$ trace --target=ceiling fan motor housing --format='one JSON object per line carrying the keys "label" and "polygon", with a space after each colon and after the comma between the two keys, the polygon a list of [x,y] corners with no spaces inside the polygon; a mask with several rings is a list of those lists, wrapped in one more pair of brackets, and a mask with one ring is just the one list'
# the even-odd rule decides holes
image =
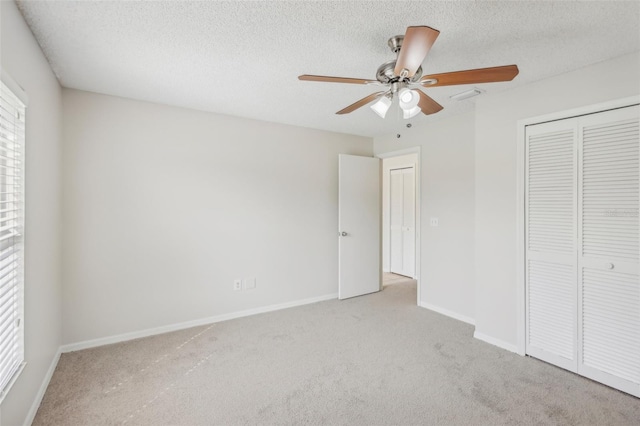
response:
{"label": "ceiling fan motor housing", "polygon": [[[397,82],[406,83],[414,83],[418,82],[422,75],[422,66],[418,68],[413,76],[409,78],[403,75],[402,76],[396,75],[394,70],[397,62],[397,58],[393,60],[386,62],[379,67],[376,74],[376,79],[383,84],[389,84]],[[391,37],[388,41],[388,45],[392,52],[398,55],[402,47],[404,39],[404,35],[398,35]]]}
{"label": "ceiling fan motor housing", "polygon": [[390,84],[395,82],[399,82],[414,83],[418,82],[422,75],[422,67],[420,66],[416,71],[414,75],[410,78],[397,76],[394,71],[396,64],[397,60],[393,60],[386,62],[379,67],[376,73],[376,79],[380,82],[384,84]]}

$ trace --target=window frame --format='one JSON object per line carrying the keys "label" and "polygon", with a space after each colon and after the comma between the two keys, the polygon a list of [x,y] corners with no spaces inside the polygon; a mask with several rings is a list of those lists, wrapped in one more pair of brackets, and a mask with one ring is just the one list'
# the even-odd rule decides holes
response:
{"label": "window frame", "polygon": [[11,372],[7,380],[1,380],[0,383],[4,382],[4,387],[0,389],[0,405],[9,393],[12,387],[26,366],[25,349],[25,320],[24,316],[25,310],[24,306],[25,284],[24,274],[25,266],[25,234],[24,230],[25,224],[25,153],[26,135],[27,131],[26,126],[26,119],[28,104],[28,98],[22,87],[15,82],[4,69],[0,69],[0,87],[3,91],[7,91],[13,99],[10,100],[17,103],[23,113],[24,135],[17,150],[21,159],[21,172],[17,182],[21,191],[21,195],[18,202],[18,209],[22,214],[17,217],[18,223],[16,226],[19,232],[13,236],[14,240],[13,245],[19,248],[16,268],[18,281],[17,285],[18,295],[18,300],[16,312],[19,319],[18,332],[18,362]]}

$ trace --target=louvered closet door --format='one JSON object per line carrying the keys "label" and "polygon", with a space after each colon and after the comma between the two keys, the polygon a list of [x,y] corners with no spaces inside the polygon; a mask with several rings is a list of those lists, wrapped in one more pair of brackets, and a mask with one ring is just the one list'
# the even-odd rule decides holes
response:
{"label": "louvered closet door", "polygon": [[639,107],[635,106],[582,117],[578,120],[580,137],[579,222],[579,342],[580,346],[578,372],[586,376],[640,397],[640,290],[638,270],[639,248],[638,211],[639,207]]}
{"label": "louvered closet door", "polygon": [[526,332],[526,352],[530,355],[573,371],[577,370],[577,212],[577,127],[575,122],[566,120],[530,126],[526,129],[526,254],[526,307],[527,311]]}

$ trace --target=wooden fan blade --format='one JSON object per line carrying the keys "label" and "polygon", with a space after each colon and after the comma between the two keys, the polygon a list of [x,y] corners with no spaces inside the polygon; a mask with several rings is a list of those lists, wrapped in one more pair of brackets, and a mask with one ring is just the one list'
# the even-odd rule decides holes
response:
{"label": "wooden fan blade", "polygon": [[[428,75],[421,78],[421,83],[428,87],[484,83],[510,81],[519,73],[517,65],[509,65],[507,66],[502,66],[478,69],[467,70],[445,73]],[[430,80],[437,80],[433,83],[430,83]]]}
{"label": "wooden fan blade", "polygon": [[307,75],[300,75],[297,79],[304,81],[330,82],[335,83],[361,84],[379,83],[377,80],[370,80],[353,78],[333,77],[329,76]]}
{"label": "wooden fan blade", "polygon": [[412,77],[421,65],[439,34],[439,31],[426,26],[412,26],[407,28],[397,60],[394,72],[396,76],[400,76],[403,70],[407,70],[407,77]]}
{"label": "wooden fan blade", "polygon": [[420,100],[418,105],[424,114],[428,115],[436,113],[443,109],[443,107],[433,99],[420,90],[416,90],[420,96]]}
{"label": "wooden fan blade", "polygon": [[387,92],[382,91],[380,92],[374,93],[356,102],[341,110],[336,113],[340,115],[349,113],[363,106],[376,100],[382,96]]}

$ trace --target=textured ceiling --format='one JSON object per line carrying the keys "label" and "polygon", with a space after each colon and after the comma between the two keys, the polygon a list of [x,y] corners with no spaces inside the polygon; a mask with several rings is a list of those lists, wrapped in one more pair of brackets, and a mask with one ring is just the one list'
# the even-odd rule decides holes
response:
{"label": "textured ceiling", "polygon": [[[640,50],[640,3],[636,1],[568,2],[428,2],[372,1],[368,2],[184,1],[139,2],[127,1],[17,1],[20,8],[63,86],[72,88],[250,118],[368,136],[394,132],[407,123],[391,111],[383,121],[367,107],[339,117],[335,112],[380,88],[376,87],[298,81],[297,76],[304,73],[373,79],[378,65],[395,58],[387,46],[388,37],[404,33],[408,25],[428,25],[442,32],[423,65],[425,74],[517,63],[521,72],[513,82],[477,85],[489,93],[504,90],[621,55]],[[427,92],[446,109],[430,117],[421,115],[410,121],[415,124],[468,110],[475,100],[453,101],[448,97],[470,86],[428,88]]]}

